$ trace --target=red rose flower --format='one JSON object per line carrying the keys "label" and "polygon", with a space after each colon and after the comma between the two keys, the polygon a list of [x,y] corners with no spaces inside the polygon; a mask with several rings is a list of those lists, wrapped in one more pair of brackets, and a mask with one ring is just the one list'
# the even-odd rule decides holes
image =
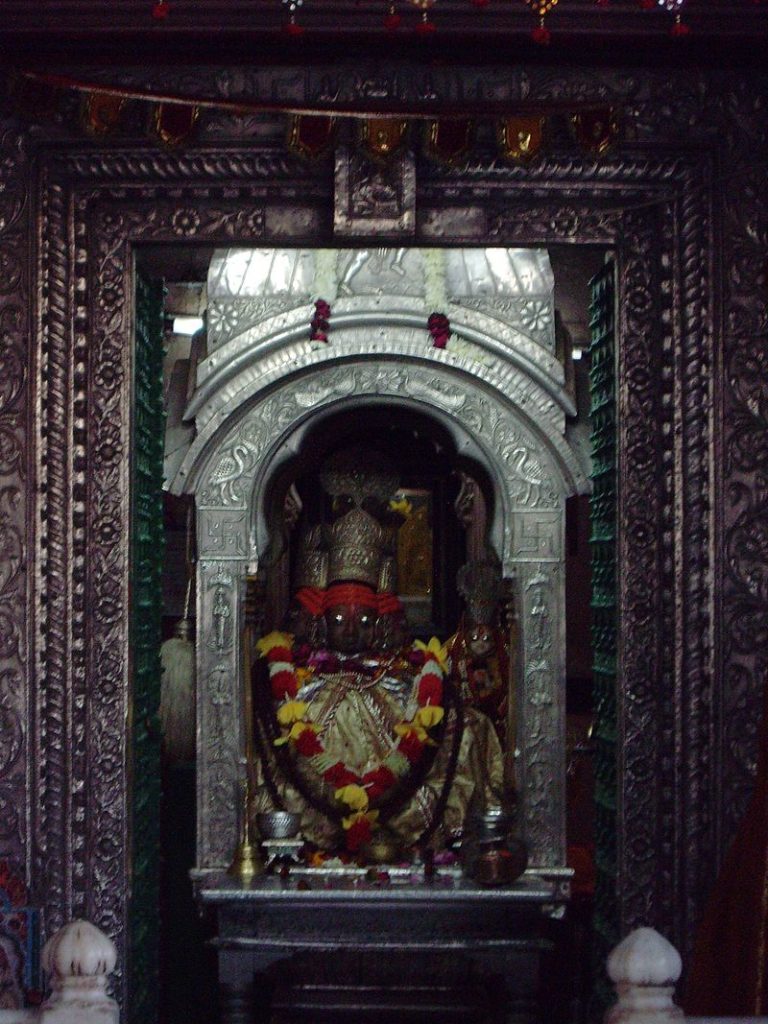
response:
{"label": "red rose flower", "polygon": [[368,772],[363,776],[362,783],[366,790],[370,801],[378,799],[388,790],[396,784],[397,778],[393,772],[383,764],[378,769]]}
{"label": "red rose flower", "polygon": [[313,728],[307,728],[301,732],[295,742],[295,747],[299,754],[306,757],[310,757],[323,752],[323,747]]}
{"label": "red rose flower", "polygon": [[337,762],[324,772],[323,776],[324,780],[332,785],[337,789],[341,788],[346,785],[355,784],[360,784],[360,779],[341,762]]}
{"label": "red rose flower", "polygon": [[362,845],[370,840],[371,836],[371,822],[366,818],[360,818],[352,824],[346,833],[346,845],[348,850],[352,852],[358,851]]}
{"label": "red rose flower", "polygon": [[418,700],[421,705],[440,705],[442,698],[442,681],[439,676],[431,672],[427,672],[421,677],[418,690]]}
{"label": "red rose flower", "polygon": [[417,763],[421,757],[425,744],[412,733],[408,733],[401,737],[397,748],[408,760],[412,764]]}
{"label": "red rose flower", "polygon": [[270,682],[272,694],[275,700],[282,700],[287,693],[289,697],[295,696],[297,692],[297,681],[294,673],[289,671],[284,670],[276,673],[270,677]]}

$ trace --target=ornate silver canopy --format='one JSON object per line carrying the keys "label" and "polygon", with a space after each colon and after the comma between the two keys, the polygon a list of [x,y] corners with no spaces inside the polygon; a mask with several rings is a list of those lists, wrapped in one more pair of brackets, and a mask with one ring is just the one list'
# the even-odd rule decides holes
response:
{"label": "ornate silver canopy", "polygon": [[[373,248],[352,250],[217,250],[210,266],[208,355],[197,366],[196,387],[185,416],[195,424],[195,435],[169,486],[175,493],[194,493],[198,512],[199,867],[212,867],[227,863],[236,839],[235,795],[240,749],[239,635],[240,579],[257,568],[269,545],[265,497],[276,470],[299,451],[308,431],[336,412],[379,405],[417,409],[445,426],[459,451],[484,466],[495,492],[488,540],[499,556],[505,577],[514,578],[522,632],[516,772],[523,810],[523,825],[536,868],[557,869],[565,865],[564,768],[564,700],[565,648],[563,531],[565,498],[588,489],[587,475],[565,437],[566,417],[575,413],[573,399],[564,386],[564,368],[555,355],[553,276],[545,250]],[[331,303],[329,341],[310,341],[309,326],[318,297]],[[449,316],[452,333],[446,349],[434,348],[426,324],[434,310]]]}

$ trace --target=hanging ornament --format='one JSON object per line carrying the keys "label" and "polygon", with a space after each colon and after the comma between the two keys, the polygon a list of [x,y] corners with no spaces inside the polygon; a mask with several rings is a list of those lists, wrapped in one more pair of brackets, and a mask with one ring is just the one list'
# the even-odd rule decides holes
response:
{"label": "hanging ornament", "polygon": [[434,5],[437,0],[409,0],[413,5],[421,11],[421,20],[417,23],[416,32],[423,35],[429,34],[435,31],[436,26],[429,16],[430,10]]}
{"label": "hanging ornament", "polygon": [[166,0],[158,0],[153,4],[151,13],[154,20],[161,21],[166,20],[170,11],[170,3]]}
{"label": "hanging ornament", "polygon": [[676,16],[671,32],[672,36],[679,37],[688,35],[691,31],[688,25],[682,21],[682,9],[686,0],[658,0],[658,5]]}
{"label": "hanging ornament", "polygon": [[336,129],[336,119],[328,116],[295,115],[290,122],[287,141],[288,148],[307,159],[315,159],[324,153],[333,141]]}
{"label": "hanging ornament", "polygon": [[161,674],[161,691],[159,715],[161,725],[163,754],[168,764],[181,764],[194,761],[196,741],[195,682],[195,646],[192,638],[192,624],[190,616],[190,604],[194,582],[194,566],[192,514],[187,512],[185,566],[187,578],[183,614],[175,629],[173,636],[163,642],[160,649]]}
{"label": "hanging ornament", "polygon": [[570,119],[572,131],[577,142],[587,151],[597,156],[602,155],[618,140],[620,128],[615,109],[611,107],[603,107],[579,112],[572,115]]}
{"label": "hanging ornament", "polygon": [[112,94],[95,91],[87,93],[82,104],[81,117],[86,131],[95,136],[106,136],[115,130],[119,124],[127,101],[124,97],[116,96]]}
{"label": "hanging ornament", "polygon": [[199,107],[185,103],[160,102],[153,107],[150,125],[150,130],[165,146],[172,147],[178,146],[189,140],[196,126],[199,115]]}
{"label": "hanging ornament", "polygon": [[303,6],[303,0],[282,0],[283,5],[286,7],[289,13],[289,19],[283,26],[284,31],[289,35],[294,36],[303,35],[304,29],[296,20],[298,10]]}
{"label": "hanging ornament", "polygon": [[551,40],[551,34],[545,23],[546,14],[557,5],[558,0],[524,0],[535,11],[539,18],[539,25],[531,33],[531,38],[537,43],[541,45],[548,45]]}
{"label": "hanging ornament", "polygon": [[534,158],[540,151],[543,144],[545,117],[538,115],[528,116],[510,116],[498,122],[497,127],[497,139],[500,151],[504,158],[520,163],[524,163]]}
{"label": "hanging ornament", "polygon": [[397,30],[400,26],[401,22],[401,17],[396,8],[396,4],[393,2],[389,2],[387,12],[383,20],[383,24],[385,29],[390,32]]}
{"label": "hanging ornament", "polygon": [[406,138],[408,127],[407,120],[396,118],[388,117],[384,118],[368,118],[359,122],[358,131],[360,145],[369,157],[377,161],[384,162],[390,159],[402,146]]}

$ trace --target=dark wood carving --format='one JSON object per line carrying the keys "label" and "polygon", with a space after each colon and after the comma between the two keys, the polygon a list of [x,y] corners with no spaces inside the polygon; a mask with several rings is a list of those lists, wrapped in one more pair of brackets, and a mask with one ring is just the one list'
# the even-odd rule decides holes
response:
{"label": "dark wood carving", "polygon": [[30,277],[26,249],[29,208],[27,146],[22,132],[0,122],[0,849],[7,858],[24,866],[27,847],[27,824],[24,809],[27,804],[26,767],[28,731],[29,653],[26,619],[27,588],[30,557],[27,518],[29,480],[26,435],[29,395],[28,360]]}
{"label": "dark wood carving", "polygon": [[[417,242],[521,244],[602,244],[617,251],[621,307],[620,404],[621,665],[620,861],[622,926],[651,922],[685,948],[716,863],[743,807],[751,782],[760,691],[766,668],[768,489],[768,302],[765,261],[768,226],[765,123],[758,100],[766,82],[753,77],[538,71],[439,73],[447,93],[504,82],[510,92],[542,100],[598,99],[618,103],[625,113],[625,142],[599,160],[584,156],[562,130],[547,153],[525,169],[475,155],[465,168],[418,167]],[[0,137],[0,612],[0,711],[9,725],[0,744],[3,847],[30,864],[33,892],[46,907],[48,930],[72,914],[89,916],[119,940],[123,934],[128,867],[126,856],[127,547],[131,273],[134,247],[149,242],[247,244],[283,241],[330,244],[331,167],[296,163],[282,148],[246,139],[231,119],[208,113],[199,150],[158,151],[143,139],[103,148],[76,138],[62,147],[59,127],[25,132],[9,125]],[[313,97],[355,81],[350,72],[300,73],[272,71]],[[250,73],[219,72],[215,84],[222,92],[247,92]],[[424,96],[422,75],[413,73],[399,92]],[[184,73],[185,85],[211,86],[209,73]],[[27,172],[26,152],[34,154],[37,178]],[[26,790],[26,759],[33,767],[31,793]],[[30,807],[31,835],[27,837],[23,807]]]}

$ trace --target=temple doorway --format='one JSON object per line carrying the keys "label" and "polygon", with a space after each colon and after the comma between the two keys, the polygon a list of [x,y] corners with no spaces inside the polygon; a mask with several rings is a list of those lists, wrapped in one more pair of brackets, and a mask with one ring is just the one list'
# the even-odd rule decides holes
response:
{"label": "temple doorway", "polygon": [[[591,589],[589,546],[589,500],[584,495],[569,498],[565,509],[565,569],[566,663],[565,674],[568,845],[578,847],[580,883],[583,887],[575,928],[587,929],[593,833],[592,808],[591,726],[593,720],[591,622],[588,612]],[[166,1022],[211,1020],[212,1007],[207,995],[214,990],[215,967],[201,950],[204,933],[195,919],[186,874],[195,865],[194,835],[188,826],[195,813],[195,764],[187,755],[165,765],[164,844],[165,879],[162,900],[166,926],[163,961]],[[211,331],[209,267],[216,254],[201,251],[190,253],[155,250],[142,252],[141,263],[152,276],[165,279],[166,353],[163,375],[167,415],[166,444],[167,475],[175,473],[195,431],[183,414],[194,391],[194,367],[210,352],[204,332],[182,333],[181,317],[206,317]],[[466,557],[472,521],[459,528],[462,478],[468,476],[485,505],[493,503],[492,488],[473,464],[462,460],[448,431],[418,412],[404,410],[395,425],[380,407],[365,411],[362,421],[364,435],[389,433],[392,448],[402,447],[410,434],[414,453],[452,459],[438,503],[454,510],[435,529],[446,542],[437,546],[443,562],[429,566],[430,582],[414,596],[414,619],[426,628],[456,622],[459,604],[447,580]],[[606,255],[597,250],[554,248],[548,253],[554,276],[553,354],[563,368],[565,387],[573,399],[574,413],[568,421],[569,442],[584,458],[588,473],[589,397],[589,280],[603,264]],[[189,496],[165,495],[166,552],[163,579],[163,639],[173,640],[179,622],[194,610],[195,512]],[[399,275],[405,257],[402,250],[350,250],[341,284],[350,289],[381,273]],[[574,965],[571,1006],[550,1004],[552,1019],[571,1020],[574,1000],[584,1006],[588,997],[584,964]],[[403,500],[428,498],[424,518],[431,530],[435,528],[435,493],[412,473],[404,485]],[[360,410],[328,420],[326,433],[346,437],[360,425]],[[189,985],[190,934],[194,934],[196,976],[201,984]],[[262,301],[262,312],[280,316],[280,295]],[[301,474],[297,471],[284,487],[283,502]],[[419,621],[418,598],[432,602]],[[176,936],[167,930],[172,918],[176,923]],[[183,904],[190,910],[188,918],[178,912]],[[277,593],[277,607],[286,598]],[[475,525],[478,537],[486,528]]]}

